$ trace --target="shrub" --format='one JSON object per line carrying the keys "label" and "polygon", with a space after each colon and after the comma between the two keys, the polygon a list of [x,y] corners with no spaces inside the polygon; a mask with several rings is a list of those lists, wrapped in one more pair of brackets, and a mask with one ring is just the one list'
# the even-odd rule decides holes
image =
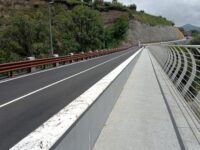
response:
{"label": "shrub", "polygon": [[105,44],[106,48],[115,47],[119,46],[120,42],[124,40],[125,40],[127,34],[128,28],[128,18],[126,17],[121,17],[117,19],[112,26],[107,27],[105,30]]}
{"label": "shrub", "polygon": [[[5,29],[5,30],[2,34],[0,49],[5,50],[3,49],[8,50],[18,54],[24,57],[30,56],[33,55],[38,55],[36,54],[39,49],[41,54],[43,50],[47,49],[47,45],[46,45],[48,38],[47,26],[43,20],[44,20],[43,15],[42,13],[37,12],[34,14],[25,14],[21,13],[15,14],[17,15],[12,18],[12,24]],[[35,50],[35,48],[34,44],[36,45],[40,43],[40,46],[42,42],[43,46],[39,48],[38,46]]]}
{"label": "shrub", "polygon": [[10,61],[17,61],[22,59],[19,55],[10,51],[6,50],[7,51],[3,50],[0,50],[0,63],[4,63]]}
{"label": "shrub", "polygon": [[200,33],[200,32],[196,30],[192,30],[191,33],[192,36],[195,37],[199,35]]}
{"label": "shrub", "polygon": [[93,1],[91,0],[82,0],[87,3],[91,3]]}
{"label": "shrub", "polygon": [[104,2],[103,5],[95,2],[93,4],[94,8],[100,11],[105,11],[114,10],[123,11],[127,11],[127,7],[123,5],[120,3],[113,3],[115,4],[108,2]]}
{"label": "shrub", "polygon": [[108,9],[111,10],[116,10],[123,11],[127,11],[127,7],[123,5],[120,3],[115,3],[111,5],[110,5]]}
{"label": "shrub", "polygon": [[142,13],[145,13],[145,11],[143,10],[139,11]]}
{"label": "shrub", "polygon": [[59,3],[62,2],[66,4],[71,6],[75,6],[81,4],[83,2],[80,0],[56,0],[55,2]]}
{"label": "shrub", "polygon": [[78,6],[73,10],[71,15],[73,24],[72,23],[71,29],[73,29],[73,35],[78,43],[79,44],[78,51],[88,51],[97,49],[102,47],[103,43],[102,44],[103,38],[103,25],[100,15],[97,11],[93,10],[88,7],[80,6]]}
{"label": "shrub", "polygon": [[134,11],[138,10],[137,9],[137,6],[135,4],[131,4],[129,7],[129,9],[133,10]]}
{"label": "shrub", "polygon": [[192,45],[200,45],[200,34],[195,37],[194,38],[191,42]]}

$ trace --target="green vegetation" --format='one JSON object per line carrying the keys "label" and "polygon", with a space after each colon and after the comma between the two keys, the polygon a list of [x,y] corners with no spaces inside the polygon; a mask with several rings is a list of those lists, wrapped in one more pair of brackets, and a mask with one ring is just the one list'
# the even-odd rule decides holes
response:
{"label": "green vegetation", "polygon": [[106,11],[113,10],[124,11],[128,11],[128,7],[127,7],[120,3],[114,3],[114,4],[109,2],[105,2],[102,4],[97,3],[99,2],[94,2],[93,6],[92,7],[100,11]]}
{"label": "green vegetation", "polygon": [[193,38],[190,43],[190,44],[195,45],[200,45],[200,32],[195,30],[191,31],[191,34]]}
{"label": "green vegetation", "polygon": [[148,14],[143,11],[135,11],[137,10],[137,6],[134,4],[129,5],[131,6],[126,6],[120,3],[113,3],[115,4],[108,2],[104,2],[103,4],[95,3],[93,5],[94,8],[100,11],[107,11],[112,10],[125,11],[129,12],[130,16],[140,21],[140,22],[154,26],[157,25],[174,26],[174,23],[161,16],[156,16]]}
{"label": "green vegetation", "polygon": [[109,26],[105,28],[105,47],[111,48],[113,47],[117,47],[120,43],[122,41],[126,39],[127,32],[128,28],[128,18],[124,17],[121,17],[116,20],[112,26]]}
{"label": "green vegetation", "polygon": [[[52,28],[54,52],[62,56],[73,52],[92,51],[97,49],[112,48],[120,46],[127,36],[129,18],[123,17],[116,19],[112,25],[104,25],[100,12],[105,11],[116,10],[129,12],[130,17],[133,17],[144,23],[152,25],[172,25],[173,23],[165,18],[154,16],[147,14],[144,11],[136,12],[137,6],[133,4],[127,7],[120,3],[115,3],[113,4],[109,2],[100,3],[96,1],[92,4],[90,0],[84,0],[84,3],[80,0],[56,0],[52,7]],[[0,18],[0,63],[25,59],[26,57],[33,56],[37,58],[50,57],[50,48],[48,10],[48,6],[40,6],[36,7],[9,11],[9,17],[5,18]]]}
{"label": "green vegetation", "polygon": [[[55,0],[55,2],[60,3],[66,4],[66,5],[70,6],[74,6],[82,4],[81,0]],[[86,2],[86,0],[83,1]]]}
{"label": "green vegetation", "polygon": [[200,45],[200,34],[196,35],[191,41],[191,44],[194,45]]}
{"label": "green vegetation", "polygon": [[148,14],[143,11],[138,11],[140,12],[133,11],[132,14],[135,18],[141,22],[146,23],[144,24],[148,24],[152,26],[157,25],[163,25],[172,26],[175,24],[171,21],[169,21],[165,18],[161,16],[155,16]]}
{"label": "green vegetation", "polygon": [[[99,11],[93,9],[87,6],[77,5],[71,9],[67,9],[67,7],[61,4],[55,4],[52,8],[52,25],[54,53],[61,55],[65,55],[72,52],[86,52],[95,50],[100,49],[118,47],[125,38],[128,28],[128,18],[124,18],[122,17],[116,20],[114,24],[107,27],[105,27]],[[48,16],[48,10],[46,6],[37,8],[22,10],[11,12],[11,17],[7,25],[2,25],[0,28],[0,63],[23,59],[30,56],[34,56],[38,58],[50,57],[49,31]]]}
{"label": "green vegetation", "polygon": [[200,33],[200,32],[196,30],[192,30],[191,33],[192,37],[195,37],[199,35]]}
{"label": "green vegetation", "polygon": [[104,33],[102,21],[98,12],[87,7],[80,6],[76,6],[78,7],[75,7],[71,14],[71,25],[67,27],[69,31],[69,29],[73,29],[73,31],[71,30],[73,39],[75,39],[77,47],[77,51],[82,51],[86,52],[92,50],[103,48],[103,37]]}
{"label": "green vegetation", "polygon": [[18,54],[22,56],[30,56],[37,53],[37,51],[43,52],[47,48],[46,43],[47,43],[48,31],[46,27],[47,25],[45,21],[44,22],[45,16],[40,12],[36,12],[33,16],[32,12],[24,14],[22,12],[18,12],[12,19],[12,24],[6,27],[4,31],[1,36],[1,46],[0,44],[1,49],[5,49],[10,50],[17,51]]}
{"label": "green vegetation", "polygon": [[137,10],[137,6],[135,4],[131,4],[128,8],[133,11],[136,11]]}

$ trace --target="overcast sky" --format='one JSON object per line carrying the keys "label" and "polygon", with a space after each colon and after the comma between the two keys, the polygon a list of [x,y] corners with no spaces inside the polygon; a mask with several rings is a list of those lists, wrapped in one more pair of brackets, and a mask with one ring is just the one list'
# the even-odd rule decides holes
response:
{"label": "overcast sky", "polygon": [[[139,11],[140,10],[146,10],[144,11],[155,15],[161,15],[175,22],[177,26],[181,26],[185,24],[192,24],[198,26],[200,26],[200,0],[117,0],[120,2],[128,5],[134,3],[137,5]],[[112,1],[110,0],[104,0],[107,1]]]}

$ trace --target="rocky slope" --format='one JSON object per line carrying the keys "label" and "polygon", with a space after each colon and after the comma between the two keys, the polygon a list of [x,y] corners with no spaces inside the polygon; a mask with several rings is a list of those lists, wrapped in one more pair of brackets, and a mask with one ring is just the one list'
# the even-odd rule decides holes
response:
{"label": "rocky slope", "polygon": [[[126,44],[132,44],[137,45],[139,40],[140,41],[143,43],[153,42],[168,41],[175,40],[183,38],[183,34],[180,32],[178,28],[171,26],[152,26],[145,24],[142,23],[138,21],[133,18],[129,18],[129,26],[127,42],[123,43]],[[129,13],[128,12],[114,11],[109,11],[107,12],[103,12],[102,14],[104,21],[104,23],[108,25],[113,23],[115,19],[120,18],[118,17],[124,16],[129,17]]]}
{"label": "rocky slope", "polygon": [[145,24],[143,24],[139,22],[136,20],[130,20],[129,25],[128,39],[128,43],[134,44],[134,45],[138,44],[138,41],[140,41],[143,43],[153,42],[168,41],[175,40],[183,38],[183,36],[177,28],[172,26],[152,26]]}

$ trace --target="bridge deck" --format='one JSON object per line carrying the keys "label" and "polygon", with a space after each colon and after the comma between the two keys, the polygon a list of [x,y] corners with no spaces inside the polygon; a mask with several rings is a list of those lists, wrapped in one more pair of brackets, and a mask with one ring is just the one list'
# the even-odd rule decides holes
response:
{"label": "bridge deck", "polygon": [[177,150],[182,148],[174,127],[163,96],[160,88],[154,71],[152,65],[151,60],[146,49],[142,53],[126,84],[122,93],[112,111],[96,143],[94,150],[134,150],[170,150],[174,149]]}

